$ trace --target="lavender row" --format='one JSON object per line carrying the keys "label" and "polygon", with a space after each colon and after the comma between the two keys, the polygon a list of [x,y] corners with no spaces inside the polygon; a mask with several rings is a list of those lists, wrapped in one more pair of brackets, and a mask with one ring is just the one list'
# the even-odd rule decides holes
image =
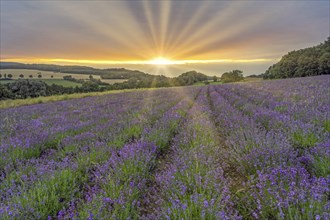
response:
{"label": "lavender row", "polygon": [[[309,79],[311,82],[306,88],[302,88],[301,81],[297,80],[288,85],[286,80],[279,81],[276,83],[269,82],[244,84],[223,85],[222,89],[228,90],[243,98],[247,99],[248,102],[265,107],[279,113],[283,113],[288,116],[300,121],[322,127],[325,131],[329,132],[329,128],[330,114],[329,115],[330,108],[328,94],[328,89],[330,82],[330,78],[327,76],[322,76]],[[286,84],[286,93],[280,95],[278,94],[274,94],[274,92],[279,90],[273,88],[273,84],[278,85]],[[298,88],[301,90],[299,94],[295,89],[294,93],[289,91],[294,88]],[[300,97],[298,98],[288,98],[290,94],[294,97]],[[314,87],[317,83],[318,87]]]}
{"label": "lavender row", "polygon": [[[315,176],[315,172],[309,172],[310,166],[306,166],[306,157],[313,149],[319,152],[321,148],[326,150],[326,145],[322,144],[312,147],[307,151],[301,151],[294,147],[286,132],[282,129],[278,129],[272,125],[266,130],[258,121],[258,115],[255,111],[251,115],[246,114],[242,114],[241,109],[237,109],[232,99],[221,95],[232,95],[226,92],[218,93],[211,87],[210,95],[213,105],[218,130],[222,135],[228,148],[227,156],[229,165],[235,169],[229,174],[234,176],[240,173],[244,177],[239,185],[233,188],[238,196],[236,203],[240,214],[245,218],[270,218],[285,219],[289,218],[293,219],[306,218],[308,219],[321,217],[328,218],[329,204],[327,197],[329,193],[329,176],[325,173],[319,177]],[[236,100],[242,101],[240,104],[243,108],[249,103],[243,101],[236,97]],[[307,158],[307,162],[311,162],[311,158]]]}
{"label": "lavender row", "polygon": [[245,98],[230,92],[222,87],[216,87],[216,90],[225,97],[233,106],[241,111],[245,114],[252,118],[260,127],[266,129],[267,131],[271,130],[275,132],[279,131],[283,133],[290,142],[297,148],[306,148],[315,146],[315,144],[325,141],[329,136],[328,132],[322,129],[317,125],[303,122],[300,120],[295,119],[292,115],[288,114],[281,113],[265,107],[261,105],[257,105],[250,103],[248,98]]}
{"label": "lavender row", "polygon": [[[141,118],[143,114],[152,116],[157,113],[162,113],[157,111],[152,115],[152,111],[156,105],[158,111],[158,106],[160,106],[164,109],[166,109],[166,105],[170,105],[171,103],[160,105],[159,101],[152,100],[150,101],[145,100],[146,102],[138,105],[144,106],[143,110],[133,102],[126,112],[116,112],[114,111],[110,114],[103,114],[109,117],[108,122],[104,123],[101,123],[102,117],[100,122],[91,117],[91,121],[96,125],[88,131],[81,133],[77,132],[69,134],[63,135],[61,140],[58,140],[56,144],[56,148],[46,151],[42,154],[42,158],[34,160],[29,159],[25,160],[13,161],[16,163],[7,163],[4,170],[1,174],[2,179],[9,175],[12,172],[16,172],[21,167],[33,166],[32,164],[36,163],[35,167],[39,167],[48,166],[42,161],[53,161],[55,162],[60,161],[64,158],[68,158],[73,157],[75,153],[80,151],[85,152],[89,149],[92,149],[95,143],[98,145],[102,144],[106,146],[110,144],[112,145],[117,141],[117,145],[134,135],[143,128],[136,127],[142,123],[139,119],[134,121],[133,117],[138,116],[138,111]],[[40,139],[40,145],[44,144]],[[98,114],[102,115],[99,109]],[[149,111],[145,110],[149,107]],[[4,159],[7,155],[3,155]],[[42,164],[38,164],[41,160]],[[124,135],[119,135],[120,132]],[[104,112],[104,109],[100,110]],[[29,134],[29,131],[25,132]]]}
{"label": "lavender row", "polygon": [[328,160],[329,150],[326,149],[323,156],[314,152],[319,152],[323,149],[325,145],[329,144],[330,133],[323,129],[320,125],[305,123],[300,120],[295,119],[292,115],[279,113],[263,106],[251,104],[248,99],[245,98],[232,93],[222,87],[215,87],[216,91],[225,96],[229,104],[231,104],[235,108],[249,117],[259,128],[259,130],[265,129],[266,133],[270,131],[270,137],[276,135],[281,135],[282,141],[288,142],[292,148],[297,149],[296,153],[300,155],[308,155],[311,162],[312,160],[316,163],[311,163],[307,164],[308,168],[313,170],[319,175],[326,176],[330,174],[325,167],[329,164]]}
{"label": "lavender row", "polygon": [[[64,140],[68,139],[66,137],[60,145],[63,145],[63,149],[70,148],[77,151],[77,147],[81,152],[77,156],[67,155],[59,161],[55,160],[51,154],[41,158],[30,160],[31,164],[27,163],[27,169],[24,169],[25,173],[22,173],[22,177],[18,174],[21,172],[11,172],[19,177],[16,177],[25,183],[22,187],[18,182],[19,187],[17,189],[18,192],[28,193],[29,195],[27,199],[33,199],[34,195],[32,194],[39,192],[38,188],[41,188],[40,184],[41,184],[46,192],[54,192],[55,194],[62,194],[55,189],[49,188],[50,182],[46,179],[39,184],[33,184],[33,175],[36,169],[38,170],[42,169],[46,176],[53,181],[66,181],[70,179],[70,175],[75,176],[71,179],[76,183],[67,188],[69,191],[73,189],[75,196],[72,197],[80,197],[81,192],[78,192],[82,185],[88,182],[88,176],[86,173],[92,165],[108,158],[111,146],[108,145],[114,142],[105,142],[101,140],[109,141],[109,137],[105,138],[103,135],[112,135],[108,133],[101,130],[105,133],[94,134],[89,132],[85,141],[77,139],[77,142],[73,147]],[[159,105],[159,101],[155,102],[150,106],[148,102],[142,103],[144,107],[141,114],[137,114],[133,112],[130,112],[132,117],[128,117],[126,121],[122,118],[117,116],[117,117],[123,121],[122,126],[126,126],[128,130],[124,128],[119,128],[122,135],[127,136],[127,132],[131,128],[140,123],[142,125],[149,121],[147,116],[154,117],[158,114],[152,114],[153,109],[159,114],[163,111],[158,111],[160,106],[165,110],[167,105],[175,104],[172,102],[164,103],[163,105]],[[161,91],[166,94],[161,96],[153,95],[149,94],[152,100],[159,98],[161,99],[176,100],[180,97],[171,95],[179,91]],[[14,199],[18,199],[19,203],[24,203],[24,200],[21,195],[12,197],[14,198],[10,202],[15,206],[14,210],[18,210],[21,215],[23,210],[26,210],[27,204],[13,204]],[[47,213],[47,206],[54,202],[46,195],[42,198],[46,199],[46,203],[45,207],[37,205],[36,207],[43,210],[38,210],[33,214],[34,218],[39,218],[38,213]],[[60,198],[59,195],[54,196],[59,200],[63,201],[55,203],[62,207],[69,197],[64,198]],[[26,185],[26,183],[32,182],[30,190],[26,190]],[[6,215],[8,218],[8,214],[12,211],[7,207]],[[139,117],[139,120],[137,120],[133,123],[135,117]],[[133,108],[136,107],[132,102],[127,104],[131,104]],[[48,212],[49,215],[53,215],[57,213]],[[136,129],[130,131],[139,133]],[[28,212],[31,217],[32,210]],[[115,137],[117,137],[119,133],[117,132]],[[70,196],[70,191],[66,193]],[[63,171],[66,174],[62,176]],[[6,205],[1,207],[5,209]],[[130,116],[127,112],[125,115]],[[145,101],[149,97],[145,97]],[[71,174],[66,176],[68,172]],[[83,137],[83,134],[78,136]],[[6,202],[4,200],[3,206]],[[176,97],[175,99],[170,97]],[[55,152],[56,155],[59,152]],[[16,213],[10,213],[13,215]]]}
{"label": "lavender row", "polygon": [[85,196],[85,201],[79,204],[72,205],[66,212],[62,212],[62,218],[67,217],[81,219],[118,219],[137,218],[139,215],[139,208],[140,204],[139,199],[146,189],[146,185],[149,178],[150,172],[156,164],[156,160],[159,154],[164,151],[179,127],[180,123],[183,119],[192,102],[192,97],[187,97],[171,108],[152,126],[144,130],[140,139],[126,145],[121,149],[112,151],[111,156],[104,164],[96,167],[91,181],[94,183]]}
{"label": "lavender row", "polygon": [[205,86],[201,93],[190,110],[181,131],[175,138],[170,149],[170,153],[166,158],[162,166],[156,170],[154,181],[152,186],[148,189],[148,193],[144,197],[144,202],[150,205],[144,209],[142,219],[232,219],[239,218],[230,200],[230,194],[228,186],[230,181],[223,176],[222,161],[219,157],[222,147],[218,141],[217,134],[211,119],[211,115]]}
{"label": "lavender row", "polygon": [[[68,151],[68,149],[79,150],[78,146],[84,151],[79,153],[78,158],[68,155],[58,161],[53,159],[49,160],[53,156],[49,155],[45,158],[41,158],[38,160],[28,160],[27,163],[30,167],[37,168],[37,169],[46,167],[46,172],[42,178],[45,179],[53,178],[54,174],[54,179],[58,179],[65,182],[67,177],[62,177],[55,174],[62,171],[62,169],[67,168],[62,165],[69,163],[71,172],[75,174],[80,174],[75,176],[74,180],[78,180],[80,176],[84,176],[85,180],[81,180],[78,185],[73,185],[67,189],[72,189],[76,188],[80,185],[86,180],[86,176],[85,172],[80,172],[88,169],[88,165],[86,168],[84,167],[90,163],[97,162],[101,160],[106,160],[108,155],[105,150],[109,151],[106,143],[101,143],[99,142],[93,143],[93,141],[88,144],[90,146],[83,146],[83,140],[78,140],[78,144],[72,147],[69,145],[64,145],[62,150]],[[12,194],[13,185],[16,185],[16,191],[20,193],[23,192],[27,192],[31,195],[28,199],[34,200],[40,203],[40,199],[32,198],[34,191],[38,191],[37,188],[40,188],[40,184],[35,184],[34,179],[38,178],[38,174],[40,174],[40,172],[35,173],[29,169],[26,169],[23,171],[27,172],[28,180],[24,180],[24,187],[19,184],[5,184],[11,179],[12,180],[11,176],[7,177],[4,182],[5,189],[9,189],[9,193]],[[31,202],[30,206],[35,207],[39,207],[39,210],[34,214],[32,211],[28,214],[34,216],[33,218],[41,218],[37,216],[41,212],[45,214],[53,215],[56,213],[53,213],[45,207],[40,208],[40,205],[32,203]],[[22,215],[22,210],[26,210],[29,206],[25,204],[22,204],[21,207],[16,207],[16,209]],[[20,195],[12,197],[15,198],[7,201],[15,204],[13,200],[19,200],[19,204],[23,202]],[[47,203],[54,203],[54,201],[51,201],[49,197],[45,196],[41,198],[46,200]],[[41,185],[45,186],[49,186],[49,182],[41,180],[42,184]],[[48,165],[53,165],[55,164],[59,164],[59,166],[54,166],[50,170]],[[22,170],[17,170],[11,173],[17,174],[17,171],[22,172]],[[51,192],[52,190],[50,187],[45,190]],[[35,163],[35,166],[34,166],[29,163]],[[83,170],[78,170],[81,166]],[[55,207],[55,210],[60,208],[59,207]],[[55,194],[59,194],[56,190]],[[61,153],[61,151],[57,151],[59,152],[54,153]],[[62,143],[67,144],[65,141]],[[9,185],[7,188],[5,185]],[[78,197],[80,195],[75,195]]]}

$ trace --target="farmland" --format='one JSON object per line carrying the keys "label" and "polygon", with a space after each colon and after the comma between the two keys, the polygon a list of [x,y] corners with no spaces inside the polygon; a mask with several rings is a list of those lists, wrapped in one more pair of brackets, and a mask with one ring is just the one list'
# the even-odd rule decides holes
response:
{"label": "farmland", "polygon": [[[77,79],[88,79],[89,77],[89,75],[85,74],[72,74],[56,72],[46,71],[35,70],[21,69],[0,69],[0,72],[2,75],[7,74],[11,74],[13,75],[13,79],[18,79],[20,74],[24,74],[24,78],[29,78],[29,75],[32,75],[34,79],[35,78],[39,78],[38,77],[39,72],[42,76],[42,78],[49,79],[51,79],[51,76],[53,76],[53,79],[63,79],[63,76],[70,75]],[[99,79],[100,79],[100,76],[96,75],[93,75],[94,78]]]}
{"label": "farmland", "polygon": [[[52,83],[68,87],[73,87],[81,85],[82,84],[71,82],[70,82],[63,80],[63,76],[67,76],[70,75],[74,78],[77,79],[81,79],[85,80],[89,79],[89,75],[87,74],[79,74],[73,73],[75,74],[46,71],[22,69],[0,69],[0,74],[5,75],[12,74],[14,80],[15,79],[19,79],[21,74],[23,74],[24,78],[27,79],[36,79],[41,80],[47,83],[48,84],[52,84]],[[126,80],[116,79],[101,79],[100,77],[99,75],[92,75],[94,79],[99,79],[103,82],[110,83],[108,84],[120,83]],[[12,81],[1,81],[0,79],[0,83],[7,83]],[[39,73],[43,77],[39,78],[38,77]],[[31,74],[32,78],[29,77]]]}
{"label": "farmland", "polygon": [[0,219],[191,219],[330,219],[330,205],[330,104],[329,95],[330,76],[323,76],[280,80],[158,89],[112,94],[4,109],[0,110]]}

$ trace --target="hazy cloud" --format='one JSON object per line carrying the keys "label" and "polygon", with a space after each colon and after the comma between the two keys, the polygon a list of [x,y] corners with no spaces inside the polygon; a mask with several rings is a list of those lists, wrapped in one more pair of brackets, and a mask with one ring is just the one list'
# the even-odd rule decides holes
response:
{"label": "hazy cloud", "polygon": [[175,59],[251,59],[262,58],[277,59],[289,51],[317,44],[325,40],[329,35],[329,1],[1,1],[0,52],[0,59],[17,58],[50,58],[104,60],[147,60],[157,56],[163,56]]}

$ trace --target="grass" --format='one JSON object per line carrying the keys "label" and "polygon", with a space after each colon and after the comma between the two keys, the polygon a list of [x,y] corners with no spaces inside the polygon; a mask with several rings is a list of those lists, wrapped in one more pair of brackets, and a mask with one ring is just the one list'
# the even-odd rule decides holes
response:
{"label": "grass", "polygon": [[[20,74],[23,74],[25,79],[29,77],[29,75],[32,75],[34,79],[38,79],[37,78],[39,72],[41,74],[43,79],[51,79],[51,76],[53,76],[53,79],[63,79],[63,76],[72,75],[74,78],[79,79],[89,79],[89,74],[83,74],[67,73],[63,73],[57,72],[47,71],[24,69],[0,69],[0,72],[2,75],[7,74],[11,74],[13,75],[13,79],[18,79]],[[99,75],[93,75],[93,78],[97,79],[101,79]]]}
{"label": "grass", "polygon": [[[34,77],[32,79],[40,79],[38,78],[38,74],[39,72],[42,76],[41,80],[46,82],[46,83],[51,85],[53,83],[60,85],[66,86],[66,83],[63,84],[63,81],[56,82],[58,81],[55,80],[63,80],[63,75],[64,76],[66,76],[71,75],[73,78],[78,79],[82,79],[86,80],[89,79],[90,74],[84,74],[68,73],[64,73],[48,71],[33,70],[21,69],[0,69],[0,74],[1,72],[2,76],[5,74],[12,74],[13,76],[13,80],[19,79],[19,75],[22,74],[24,75],[24,79],[31,79],[31,78],[28,77],[31,75]],[[92,75],[94,79],[99,79],[103,82],[111,84],[117,83],[121,83],[125,81],[127,81],[127,79],[101,79],[100,75]],[[0,84],[4,84],[11,81],[8,80],[4,81],[0,80]],[[72,85],[67,85],[68,87],[72,86],[74,87],[80,84],[76,84]],[[49,84],[48,80],[51,80]]]}
{"label": "grass", "polygon": [[[57,213],[57,211],[64,207],[67,202],[76,194],[79,194],[78,187],[81,182],[85,181],[84,177],[80,177],[78,172],[75,172],[69,169],[64,170],[60,171],[53,176],[43,181],[38,182],[34,187],[27,191],[22,193],[22,196],[14,198],[12,202],[16,204],[20,204],[21,208],[18,214],[20,218],[26,215],[29,216],[33,216],[34,219],[45,219],[49,216],[55,216]],[[11,219],[10,217],[7,219]]]}
{"label": "grass", "polygon": [[263,80],[263,78],[255,77],[244,77],[243,83],[244,82],[258,82]]}
{"label": "grass", "polygon": [[0,84],[5,84],[10,83],[16,81],[14,80],[0,80]]}
{"label": "grass", "polygon": [[295,131],[292,136],[292,143],[294,147],[304,149],[302,148],[307,148],[315,146],[315,144],[319,141],[317,137],[314,133],[308,132],[310,133],[304,133],[300,130],[296,131]]}
{"label": "grass", "polygon": [[60,85],[66,87],[76,87],[76,86],[80,87],[82,84],[66,80],[60,79],[39,79],[42,81],[48,84],[48,85],[57,84],[55,85]]}
{"label": "grass", "polygon": [[[206,84],[203,82],[197,82],[192,85],[196,86],[203,86]],[[222,84],[222,82],[218,81],[216,82],[210,81],[209,82],[210,85],[213,84],[211,85],[215,84],[213,85]]]}
{"label": "grass", "polygon": [[[263,78],[251,77],[246,77],[241,81],[238,82],[259,82],[263,80]],[[211,85],[215,85],[222,84],[224,83],[220,81],[215,82],[213,81],[209,81],[210,86]],[[198,82],[193,84],[195,86],[203,86],[206,84],[203,82]]]}

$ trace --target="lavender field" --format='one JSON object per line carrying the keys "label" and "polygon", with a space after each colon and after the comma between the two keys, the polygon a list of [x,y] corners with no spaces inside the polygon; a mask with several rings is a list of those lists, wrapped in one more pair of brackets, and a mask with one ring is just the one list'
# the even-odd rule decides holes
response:
{"label": "lavender field", "polygon": [[269,81],[149,90],[90,97],[0,110],[0,219],[330,219],[330,75]]}

